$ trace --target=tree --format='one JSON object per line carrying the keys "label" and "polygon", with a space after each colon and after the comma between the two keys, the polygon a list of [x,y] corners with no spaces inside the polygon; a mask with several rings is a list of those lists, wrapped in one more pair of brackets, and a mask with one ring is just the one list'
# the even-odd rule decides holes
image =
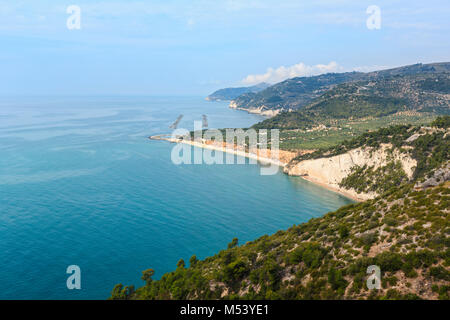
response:
{"label": "tree", "polygon": [[190,258],[189,263],[191,267],[192,267],[196,265],[198,261],[197,257],[195,256],[197,255],[194,255]]}
{"label": "tree", "polygon": [[148,284],[149,284],[153,281],[152,278],[153,274],[154,276],[155,271],[152,269],[147,269],[142,272],[142,277],[140,278]]}
{"label": "tree", "polygon": [[183,259],[180,259],[177,264],[178,269],[179,268],[183,268],[185,267],[185,263]]}
{"label": "tree", "polygon": [[238,246],[238,238],[234,238],[228,245],[228,249],[231,249],[237,246]]}
{"label": "tree", "polygon": [[441,116],[436,118],[434,122],[433,121],[432,126],[440,128],[446,128],[450,127],[450,116],[446,115],[445,116]]}
{"label": "tree", "polygon": [[113,289],[111,296],[108,300],[128,300],[135,292],[135,287],[132,285],[123,287],[123,285],[121,284],[117,284]]}
{"label": "tree", "polygon": [[349,230],[347,226],[343,225],[341,226],[340,226],[339,230],[339,234],[342,239],[347,238],[349,235]]}
{"label": "tree", "polygon": [[331,287],[335,290],[341,289],[345,289],[347,285],[347,281],[343,278],[342,271],[340,270],[336,270],[336,269],[332,267],[329,271],[328,274],[328,281],[331,285]]}

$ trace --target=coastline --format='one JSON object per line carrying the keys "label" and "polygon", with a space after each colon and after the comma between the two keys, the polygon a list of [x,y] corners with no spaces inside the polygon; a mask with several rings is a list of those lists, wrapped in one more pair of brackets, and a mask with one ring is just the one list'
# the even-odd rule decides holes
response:
{"label": "coastline", "polygon": [[[258,161],[262,163],[276,165],[284,169],[288,163],[270,158],[261,156],[261,155],[231,148],[224,146],[220,146],[212,144],[206,144],[206,143],[189,140],[171,138],[164,135],[149,136],[150,140],[166,141],[172,143],[181,143],[204,149],[208,149],[222,152],[244,157],[250,159]],[[349,192],[344,191],[326,183],[320,182],[313,178],[306,176],[298,176],[307,181],[324,188],[328,190],[339,194],[353,201],[361,202],[366,200],[358,197],[357,197]],[[287,174],[286,172],[283,173]]]}
{"label": "coastline", "polygon": [[356,196],[352,194],[349,192],[343,191],[342,189],[338,189],[331,185],[321,182],[320,182],[313,178],[306,176],[299,176],[303,179],[310,182],[320,186],[330,191],[332,191],[352,200],[356,202],[363,202],[367,200]]}
{"label": "coastline", "polygon": [[271,164],[276,165],[283,168],[287,165],[287,163],[274,159],[262,156],[258,154],[252,153],[237,149],[224,146],[220,146],[212,144],[208,144],[191,140],[169,138],[161,135],[158,135],[149,137],[150,140],[155,140],[166,141],[172,143],[181,143],[204,149],[219,151],[226,153],[251,159],[267,164]]}
{"label": "coastline", "polygon": [[229,105],[229,107],[230,109],[239,110],[245,111],[250,114],[256,114],[267,117],[273,117],[277,115],[282,111],[280,110],[263,110],[264,108],[264,106],[262,106],[258,108],[244,108],[238,107],[234,101],[231,101]]}

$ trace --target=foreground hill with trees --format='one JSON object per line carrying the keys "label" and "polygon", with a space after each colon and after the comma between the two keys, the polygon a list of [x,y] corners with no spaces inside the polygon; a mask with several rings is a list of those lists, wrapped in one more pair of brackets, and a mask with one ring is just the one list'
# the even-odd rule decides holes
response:
{"label": "foreground hill with trees", "polygon": [[[151,268],[143,272],[144,286],[140,287],[118,285],[113,289],[110,299],[443,299],[448,300],[450,296],[450,225],[449,210],[450,206],[449,141],[450,116],[444,116],[434,121],[430,128],[410,127],[391,127],[367,134],[329,149],[303,156],[309,158],[324,157],[345,152],[350,149],[363,146],[372,147],[389,140],[396,148],[403,148],[419,160],[412,178],[396,180],[396,185],[379,186],[378,191],[380,195],[374,199],[346,206],[335,211],[270,236],[266,235],[240,246],[237,239],[233,239],[226,249],[209,258],[198,260],[194,255],[189,261],[189,267],[183,260],[179,261],[174,271],[164,274],[160,280],[152,279],[154,272]],[[366,286],[367,268],[375,264],[381,268],[381,290],[370,289]],[[351,186],[366,185],[366,170],[357,169],[354,176],[341,183]],[[380,170],[377,175],[389,183],[389,170]]]}

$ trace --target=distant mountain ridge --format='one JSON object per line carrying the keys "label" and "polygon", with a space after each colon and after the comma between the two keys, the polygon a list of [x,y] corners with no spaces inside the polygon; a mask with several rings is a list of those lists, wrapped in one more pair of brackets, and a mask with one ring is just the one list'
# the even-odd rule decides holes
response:
{"label": "distant mountain ridge", "polygon": [[271,84],[264,83],[260,83],[254,86],[244,87],[226,88],[218,90],[213,93],[206,98],[206,100],[211,101],[227,101],[232,100],[238,97],[243,94],[250,93],[256,93],[261,91],[269,87],[270,85]]}
{"label": "distant mountain ridge", "polygon": [[302,108],[312,101],[313,99],[317,98],[335,85],[338,84],[362,79],[365,74],[357,72],[350,72],[348,73],[332,73],[309,77],[300,77],[289,79],[274,85],[258,93],[247,93],[238,97],[231,102],[229,107],[251,111],[256,110],[260,111],[273,110],[288,111]]}
{"label": "distant mountain ridge", "polygon": [[[430,110],[438,108],[445,111],[449,107],[448,98],[450,67],[450,63],[445,63],[418,64],[390,69],[365,73],[360,72],[332,73],[308,77],[297,77],[283,81],[257,93],[251,92],[245,93],[236,98],[230,103],[230,107],[256,113],[276,114],[283,111],[291,111],[311,108],[310,103],[316,107],[318,103],[323,102],[328,98],[336,99],[338,94],[346,103],[352,100],[351,95],[358,95],[360,99],[369,99],[369,92],[375,99],[384,98],[394,103],[406,104],[406,109],[419,109],[424,106]],[[367,94],[359,94],[368,87]]]}

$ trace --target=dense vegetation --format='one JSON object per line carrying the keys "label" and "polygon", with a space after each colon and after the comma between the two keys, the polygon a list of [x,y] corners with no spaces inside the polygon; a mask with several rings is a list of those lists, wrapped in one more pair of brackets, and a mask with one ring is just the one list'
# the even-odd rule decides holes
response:
{"label": "dense vegetation", "polygon": [[432,126],[439,128],[449,128],[450,126],[450,116],[441,116],[443,117],[438,117],[432,124]]}
{"label": "dense vegetation", "polygon": [[316,112],[312,113],[316,116],[320,116],[324,118],[345,119],[355,117],[362,118],[371,116],[374,117],[379,117],[389,115],[404,110],[404,106],[406,105],[406,101],[402,99],[398,98],[371,96],[364,96],[347,95],[343,96],[335,97],[328,99],[324,99],[310,107],[308,109]]}
{"label": "dense vegetation", "polygon": [[353,167],[351,173],[340,182],[339,186],[348,189],[353,189],[360,193],[369,193],[371,192],[384,193],[395,188],[409,180],[400,162],[396,161],[391,161],[386,166],[382,166],[376,169],[372,165],[371,167],[365,166],[362,167],[358,166]]}
{"label": "dense vegetation", "polygon": [[[240,246],[237,239],[233,239],[226,249],[211,257],[201,260],[194,256],[190,259],[188,268],[184,261],[180,260],[175,271],[164,274],[160,280],[153,280],[154,271],[150,269],[143,272],[144,286],[136,289],[132,286],[117,285],[112,292],[111,299],[420,299],[450,299],[450,220],[449,216],[450,200],[450,184],[447,180],[426,189],[414,190],[414,184],[419,179],[424,179],[449,162],[449,138],[446,132],[449,126],[449,116],[437,118],[430,129],[410,126],[395,126],[368,133],[339,146],[315,153],[311,157],[335,154],[358,147],[370,148],[389,142],[395,147],[411,154],[418,162],[415,176],[409,182],[396,162],[392,161],[385,166],[375,169],[370,167],[354,168],[353,173],[341,183],[364,191],[376,191],[383,194],[375,199],[343,207],[322,217],[277,233],[271,236],[265,236]],[[367,269],[369,265],[378,265],[382,272],[382,290],[369,290],[366,285]]]}

